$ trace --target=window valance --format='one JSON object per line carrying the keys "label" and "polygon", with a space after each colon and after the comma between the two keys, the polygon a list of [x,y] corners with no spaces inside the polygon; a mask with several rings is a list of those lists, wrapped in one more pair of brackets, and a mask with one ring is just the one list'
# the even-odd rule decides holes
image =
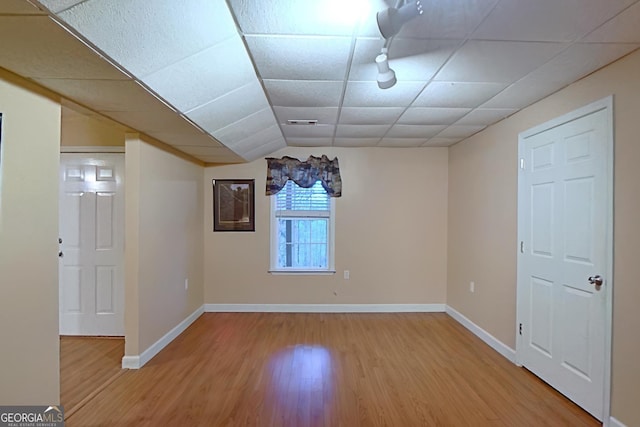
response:
{"label": "window valance", "polygon": [[313,186],[316,181],[320,181],[322,186],[330,197],[341,197],[342,183],[339,169],[338,158],[330,160],[325,154],[320,157],[311,156],[305,161],[286,156],[280,159],[274,158],[266,158],[267,166],[266,195],[273,195],[278,193],[285,185],[288,180],[291,180],[301,187],[306,188]]}

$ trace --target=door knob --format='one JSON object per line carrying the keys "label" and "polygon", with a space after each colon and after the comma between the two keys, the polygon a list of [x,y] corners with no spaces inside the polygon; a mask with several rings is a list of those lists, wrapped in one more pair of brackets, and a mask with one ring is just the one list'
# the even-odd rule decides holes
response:
{"label": "door knob", "polygon": [[599,275],[594,275],[596,276],[590,276],[588,279],[590,284],[594,285],[597,287],[598,287],[602,286],[603,282],[603,278]]}

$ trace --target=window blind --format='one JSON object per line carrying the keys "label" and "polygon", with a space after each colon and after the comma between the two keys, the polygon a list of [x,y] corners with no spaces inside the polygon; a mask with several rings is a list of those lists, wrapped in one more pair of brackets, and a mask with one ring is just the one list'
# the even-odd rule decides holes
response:
{"label": "window blind", "polygon": [[297,185],[293,181],[289,180],[281,191],[276,194],[276,217],[279,211],[330,211],[330,201],[329,197],[319,181],[309,188],[302,188]]}

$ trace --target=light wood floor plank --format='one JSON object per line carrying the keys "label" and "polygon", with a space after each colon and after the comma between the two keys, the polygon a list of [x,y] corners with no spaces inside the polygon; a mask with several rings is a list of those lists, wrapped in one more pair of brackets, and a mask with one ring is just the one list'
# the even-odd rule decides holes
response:
{"label": "light wood floor plank", "polygon": [[513,365],[444,313],[357,314],[207,313],[143,368],[125,373],[67,420],[67,426],[346,426],[519,426],[598,426],[598,422],[527,371]]}
{"label": "light wood floor plank", "polygon": [[61,403],[64,407],[67,414],[93,392],[121,371],[121,361],[124,354],[124,338],[119,338],[60,336],[60,361]]}

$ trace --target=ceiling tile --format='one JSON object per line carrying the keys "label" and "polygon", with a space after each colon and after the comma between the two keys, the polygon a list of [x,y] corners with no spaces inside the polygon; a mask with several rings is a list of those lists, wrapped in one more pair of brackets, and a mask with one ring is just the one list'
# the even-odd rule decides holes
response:
{"label": "ceiling tile", "polygon": [[480,107],[485,108],[511,108],[518,109],[523,108],[553,93],[562,88],[562,85],[549,81],[545,82],[532,83],[528,77],[510,86],[502,92],[489,100]]}
{"label": "ceiling tile", "polygon": [[238,121],[250,115],[270,107],[261,85],[257,80],[252,83],[241,87],[197,108],[190,111],[186,114],[188,117],[207,131],[213,133],[218,130]]}
{"label": "ceiling tile", "polygon": [[369,107],[343,107],[341,111],[339,123],[342,124],[367,125],[386,124],[393,124],[404,111],[404,107],[391,107],[385,108]]}
{"label": "ceiling tile", "polygon": [[444,108],[422,107],[413,107],[406,110],[406,111],[398,120],[398,124],[427,125],[447,125],[455,122],[469,112],[472,108]]}
{"label": "ceiling tile", "polygon": [[342,138],[336,137],[334,140],[334,146],[345,147],[372,147],[377,146],[381,138]]}
{"label": "ceiling tile", "polygon": [[495,95],[505,88],[508,84],[498,83],[472,83],[450,82],[431,82],[411,106],[416,107],[434,107],[457,108],[474,108]]}
{"label": "ceiling tile", "polygon": [[173,64],[159,71],[144,77],[143,81],[180,111],[185,112],[202,105],[242,86],[257,80],[254,69],[245,50],[241,39],[237,36],[226,40],[219,44]]}
{"label": "ceiling tile", "polygon": [[394,86],[388,89],[380,89],[375,82],[348,82],[343,106],[350,107],[366,107],[370,106],[385,107],[405,107],[411,103],[425,85],[421,82],[406,82],[398,81]]}
{"label": "ceiling tile", "polygon": [[[456,40],[426,40],[404,39],[394,39],[389,51],[389,66],[394,70],[399,81],[421,81],[426,82],[432,78],[461,42]],[[383,43],[381,39],[358,38],[348,80],[355,81],[376,81],[377,75],[377,67],[374,60],[380,53]]]}
{"label": "ceiling tile", "polygon": [[[35,14],[45,14],[47,13],[41,10],[37,7],[29,2],[25,0],[3,0],[0,3],[0,15],[5,14],[24,14],[28,15]],[[4,44],[3,48],[6,46]]]}
{"label": "ceiling tile", "polygon": [[435,79],[439,81],[494,82],[512,83],[547,61],[568,45],[559,43],[516,42],[494,41],[468,41],[462,48],[458,50],[437,75]]}
{"label": "ceiling tile", "polygon": [[119,71],[62,28],[47,16],[0,16],[0,39],[3,43],[0,53],[0,64],[5,68],[25,77],[36,78],[103,79],[123,80],[129,78]]}
{"label": "ceiling tile", "polygon": [[231,146],[265,129],[268,129],[277,124],[271,108],[267,108],[256,113],[250,115],[213,133],[214,137],[227,146]]}
{"label": "ceiling tile", "polygon": [[377,137],[379,138],[386,134],[386,133],[390,127],[389,125],[338,125],[336,133],[336,137],[349,138],[368,138]]}
{"label": "ceiling tile", "polygon": [[[425,13],[404,25],[398,36],[425,39],[435,38],[462,39],[472,32],[492,9],[499,0],[448,0],[444,2],[440,0],[421,0]],[[385,9],[386,5],[378,4],[367,17],[362,29],[361,34],[369,36],[380,36],[375,17],[377,11]],[[396,2],[386,2],[392,5]]]}
{"label": "ceiling tile", "polygon": [[247,138],[240,141],[226,143],[224,144],[235,151],[242,152],[246,152],[263,145],[268,141],[280,140],[284,141],[281,129],[278,125],[276,125],[257,131]]}
{"label": "ceiling tile", "polygon": [[634,2],[636,0],[581,0],[580,2],[549,0],[511,0],[500,2],[498,5],[473,35],[472,38],[491,40],[551,41],[573,41],[581,37]]}
{"label": "ceiling tile", "polygon": [[224,0],[191,0],[187,2],[178,2],[171,0],[89,0],[63,12],[59,16],[77,30],[114,60],[137,77],[141,77],[187,57],[232,36],[238,36],[234,21]]}
{"label": "ceiling tile", "polygon": [[251,138],[245,141],[241,144],[235,147],[234,146],[234,150],[244,157],[246,157],[245,154],[258,151],[258,152],[262,152],[262,148],[270,146],[273,147],[269,153],[270,153],[282,147],[286,146],[286,141],[281,135],[274,138],[266,138],[272,130],[266,130],[260,134],[262,135],[259,140],[254,139],[256,138]]}
{"label": "ceiling tile", "polygon": [[304,37],[282,36],[246,36],[246,41],[260,76],[264,79],[299,80],[341,80],[345,78],[351,47],[351,38],[345,37]]}
{"label": "ceiling tile", "polygon": [[475,109],[461,119],[456,122],[456,125],[481,125],[488,126],[518,111],[517,109]]}
{"label": "ceiling tile", "polygon": [[638,31],[638,24],[640,21],[640,2],[637,2],[623,12],[592,32],[582,40],[584,41],[591,42],[624,43],[640,43],[640,31]]}
{"label": "ceiling tile", "polygon": [[305,147],[323,147],[332,146],[333,141],[333,137],[319,138],[305,138],[295,137],[291,138],[287,137],[286,140],[288,146]]}
{"label": "ceiling tile", "polygon": [[638,45],[622,44],[595,44],[577,43],[572,46],[550,61],[490,100],[481,106],[484,108],[522,108],[535,102],[598,69],[612,61],[638,47]]}
{"label": "ceiling tile", "polygon": [[243,157],[248,161],[253,161],[265,156],[269,155],[282,148],[286,147],[286,142],[282,139],[277,139],[262,145],[257,146],[250,150],[243,153]]}
{"label": "ceiling tile", "polygon": [[481,125],[451,125],[437,135],[438,137],[449,138],[465,138],[470,136],[480,131],[486,127]]}
{"label": "ceiling tile", "polygon": [[303,81],[281,80],[264,80],[264,84],[269,97],[273,106],[302,107],[336,107],[339,103],[342,92],[343,82],[323,81]]}
{"label": "ceiling tile", "polygon": [[420,138],[424,139],[432,137],[436,135],[444,129],[446,128],[446,125],[394,125],[387,134],[387,137],[394,138]]}
{"label": "ceiling tile", "polygon": [[287,140],[290,138],[305,138],[328,137],[332,138],[335,130],[335,125],[283,125],[282,130],[284,135]]}
{"label": "ceiling tile", "polygon": [[289,120],[318,120],[318,124],[334,124],[337,122],[338,108],[336,107],[317,108],[309,107],[274,107],[274,111],[279,123],[285,124]]}
{"label": "ceiling tile", "polygon": [[120,80],[95,80],[73,79],[34,79],[40,84],[73,100],[78,103],[88,106],[100,112],[121,111],[144,111],[157,107],[157,99],[150,95],[148,91],[134,81]]}
{"label": "ceiling tile", "polygon": [[384,138],[379,142],[378,146],[383,147],[418,147],[427,142],[427,138]]}
{"label": "ceiling tile", "polygon": [[74,6],[87,0],[38,0],[41,4],[54,13],[58,13]]}
{"label": "ceiling tile", "polygon": [[236,17],[241,29],[245,34],[318,35],[337,35],[350,36],[358,23],[368,12],[368,0],[352,0],[346,3],[342,0],[306,1],[286,0],[270,1],[230,0],[230,5]]}
{"label": "ceiling tile", "polygon": [[464,139],[462,138],[451,138],[435,137],[430,139],[425,143],[421,146],[428,147],[447,147],[452,145]]}

